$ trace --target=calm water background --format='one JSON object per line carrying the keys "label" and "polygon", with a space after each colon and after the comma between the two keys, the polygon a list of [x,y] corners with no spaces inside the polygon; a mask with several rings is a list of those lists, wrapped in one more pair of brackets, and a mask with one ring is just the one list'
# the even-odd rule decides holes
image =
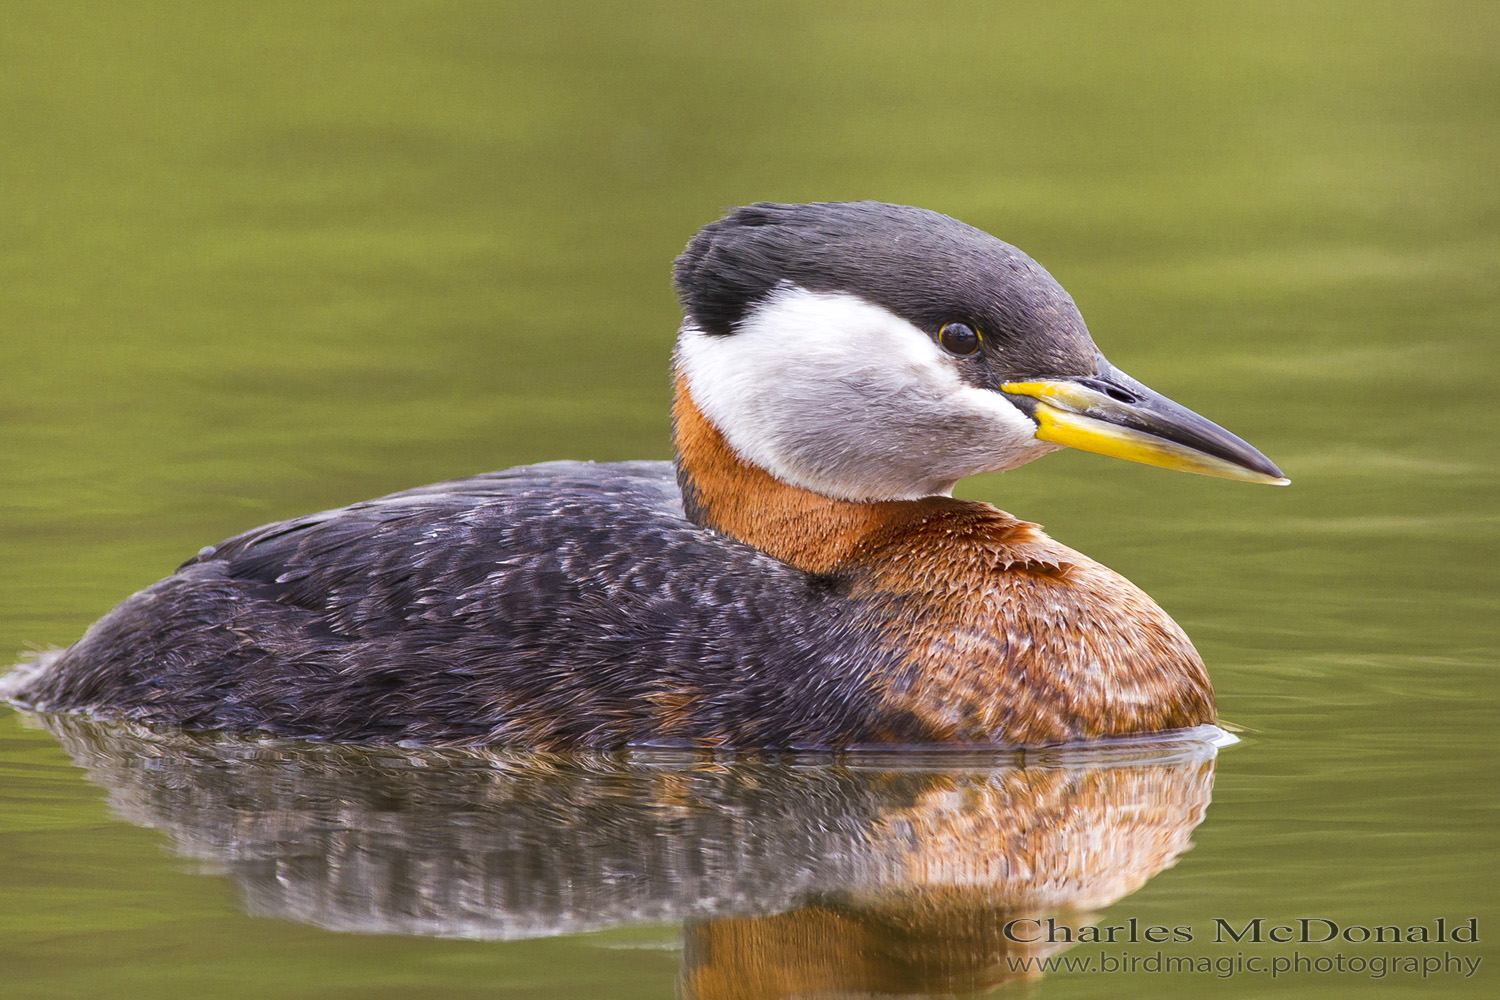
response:
{"label": "calm water background", "polygon": [[[1478,917],[1482,941],[1457,950],[1496,963],[1496,581],[1500,534],[1494,397],[1500,346],[1500,7],[1474,4],[820,5],[181,4],[79,5],[10,2],[0,19],[0,660],[73,639],[111,605],[205,545],[251,525],[443,478],[547,458],[669,457],[666,363],[678,315],[667,283],[670,260],[696,227],[743,201],[874,198],[938,208],[989,230],[1035,255],[1069,288],[1114,363],[1265,449],[1295,480],[1290,490],[1251,488],[1069,452],[959,489],[1028,518],[1137,581],[1185,626],[1211,667],[1225,718],[1248,729],[1244,744],[1223,753],[1198,846],[1104,918],[1209,928],[1214,917],[1408,924]],[[0,968],[6,996],[670,996],[680,960],[672,923],[505,943],[341,934],[245,913],[233,884],[171,854],[163,837],[117,818],[51,736],[0,708]],[[1021,992],[1048,997],[1254,995],[1495,995],[1500,968],[1470,980],[1347,976],[1051,975]]]}

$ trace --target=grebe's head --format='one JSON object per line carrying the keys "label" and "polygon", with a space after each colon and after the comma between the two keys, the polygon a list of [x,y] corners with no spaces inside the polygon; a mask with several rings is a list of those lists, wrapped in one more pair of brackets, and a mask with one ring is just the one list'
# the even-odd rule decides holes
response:
{"label": "grebe's head", "polygon": [[911,207],[861,202],[795,205],[761,204],[737,209],[697,233],[675,265],[675,283],[686,314],[676,350],[676,370],[697,406],[742,459],[793,485],[848,500],[908,499],[950,492],[958,479],[972,474],[1011,469],[1066,445],[1166,467],[1256,482],[1286,483],[1276,466],[1246,442],[1125,375],[1101,355],[1072,299],[1049,273],[1020,250],[944,215]]}

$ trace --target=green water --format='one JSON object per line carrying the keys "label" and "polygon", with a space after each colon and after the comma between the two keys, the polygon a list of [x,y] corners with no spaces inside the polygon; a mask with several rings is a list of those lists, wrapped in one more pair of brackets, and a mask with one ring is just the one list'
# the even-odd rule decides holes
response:
{"label": "green water", "polygon": [[[1202,958],[1456,955],[1485,962],[1473,976],[1061,972],[998,991],[1043,997],[1495,994],[1495,721],[1500,540],[1494,387],[1500,363],[1500,9],[1488,4],[910,5],[74,4],[9,2],[0,20],[0,661],[76,638],[94,618],[204,545],[255,524],[438,479],[539,459],[668,457],[666,362],[678,316],[667,281],[670,260],[696,227],[743,201],[878,198],[947,211],[1023,247],[1068,286],[1113,362],[1263,448],[1295,481],[1285,491],[1241,486],[1071,452],[963,485],[1134,578],[1183,624],[1210,665],[1225,718],[1247,730],[1213,765],[1211,806],[1171,827],[1194,844],[1142,864],[1094,903],[1097,925],[1190,926],[1195,939],[1162,950]],[[812,761],[789,779],[780,763],[643,773],[635,764],[469,800],[468,783],[407,773],[466,774],[486,761],[395,761],[401,795],[363,781],[371,763],[265,747],[254,770],[202,750],[118,734],[52,733],[0,708],[0,969],[6,997],[664,996],[708,988],[715,955],[761,942],[657,864],[657,908],[622,917],[589,852],[530,854],[529,866],[467,876],[452,850],[390,833],[431,816],[490,820],[599,801],[609,830],[752,877],[757,830],[872,829],[914,804],[1061,779],[1044,764],[1024,780],[1005,762],[924,771]],[[823,973],[812,987],[940,993],[999,981],[951,974],[967,924],[909,925],[833,880],[764,879],[752,918],[823,920],[806,907],[838,905]],[[1367,926],[1478,922],[1478,944],[1215,944],[1215,917],[1239,926],[1259,915],[1268,925],[1309,917]],[[394,885],[385,914],[457,892],[480,927],[334,919]],[[534,917],[566,860],[578,911],[615,916],[508,941],[494,923]],[[1118,819],[1146,792],[1107,768],[1085,772]],[[740,809],[775,822],[736,839],[703,818]],[[372,857],[422,870],[395,880],[338,880]],[[748,965],[766,973],[808,958],[768,946]],[[297,829],[250,829],[269,815]],[[662,809],[690,818],[660,831]]]}

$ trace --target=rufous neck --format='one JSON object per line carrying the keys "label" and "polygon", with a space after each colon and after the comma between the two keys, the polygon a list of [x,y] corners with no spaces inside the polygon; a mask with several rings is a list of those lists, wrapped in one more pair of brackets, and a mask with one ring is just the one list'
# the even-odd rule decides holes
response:
{"label": "rufous neck", "polygon": [[863,559],[898,526],[953,501],[938,497],[906,501],[851,501],[832,498],[783,482],[764,470],[741,459],[694,402],[683,377],[676,378],[673,417],[677,472],[688,517],[698,524],[747,543],[788,564],[811,573],[835,573]]}

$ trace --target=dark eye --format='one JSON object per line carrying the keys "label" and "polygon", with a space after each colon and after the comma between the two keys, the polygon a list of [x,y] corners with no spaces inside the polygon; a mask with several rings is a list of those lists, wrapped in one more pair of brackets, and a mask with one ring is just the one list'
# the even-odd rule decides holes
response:
{"label": "dark eye", "polygon": [[938,333],[938,342],[946,351],[956,356],[970,356],[977,352],[981,343],[980,335],[968,325],[960,322],[952,322],[943,326]]}

